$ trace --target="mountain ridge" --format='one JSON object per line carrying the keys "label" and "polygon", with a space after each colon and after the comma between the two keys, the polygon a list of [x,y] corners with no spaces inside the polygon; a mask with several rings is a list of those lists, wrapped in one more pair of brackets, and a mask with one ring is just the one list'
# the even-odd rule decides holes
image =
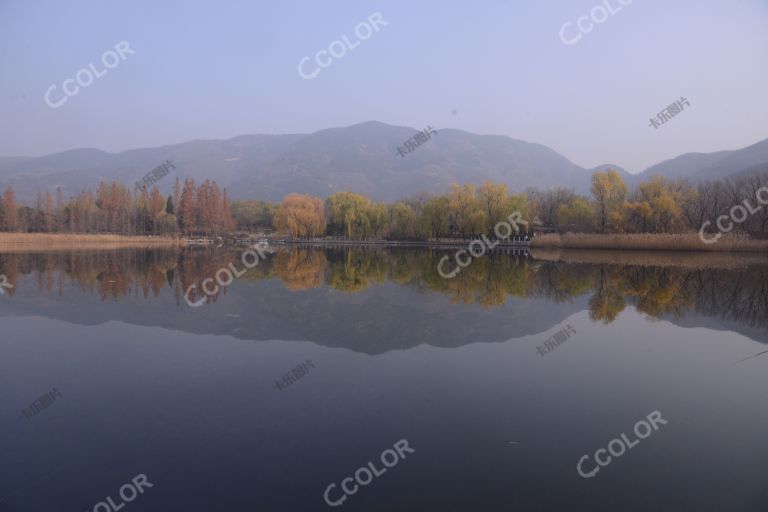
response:
{"label": "mountain ridge", "polygon": [[[202,139],[149,148],[138,148],[112,153],[95,148],[78,148],[39,157],[0,157],[0,188],[11,184],[21,200],[30,202],[38,190],[54,192],[60,185],[66,198],[86,188],[95,188],[101,180],[117,180],[129,185],[166,160],[173,160],[177,167],[171,176],[211,179],[228,188],[233,199],[257,199],[277,201],[292,191],[324,197],[342,190],[358,192],[378,200],[393,201],[421,193],[442,193],[453,183],[479,183],[488,180],[507,184],[512,191],[520,192],[529,187],[546,188],[557,186],[573,188],[580,194],[589,194],[589,179],[595,170],[616,169],[631,186],[653,175],[696,180],[722,178],[751,168],[768,167],[768,139],[738,149],[704,153],[686,153],[651,166],[635,175],[616,165],[604,164],[591,168],[581,167],[548,146],[500,135],[481,135],[453,128],[439,129],[431,138],[403,157],[396,150],[418,130],[374,121],[368,121],[350,126],[327,128],[308,134],[245,134],[225,139]],[[157,185],[166,194],[171,191],[174,180],[166,178]]]}

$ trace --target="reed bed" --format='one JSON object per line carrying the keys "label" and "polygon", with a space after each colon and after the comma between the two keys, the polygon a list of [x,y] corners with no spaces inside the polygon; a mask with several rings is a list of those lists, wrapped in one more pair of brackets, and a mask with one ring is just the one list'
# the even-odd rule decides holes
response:
{"label": "reed bed", "polygon": [[112,249],[130,247],[161,247],[183,245],[185,239],[168,237],[128,236],[109,234],[61,234],[39,233],[0,233],[0,251],[7,252],[23,252],[33,250],[43,250]]}

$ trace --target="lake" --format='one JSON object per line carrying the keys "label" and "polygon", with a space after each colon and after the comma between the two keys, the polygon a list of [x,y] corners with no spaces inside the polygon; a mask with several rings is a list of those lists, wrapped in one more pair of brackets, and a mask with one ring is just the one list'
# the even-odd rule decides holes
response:
{"label": "lake", "polygon": [[475,259],[450,280],[440,276],[435,268],[447,251],[415,249],[279,247],[249,268],[243,266],[242,249],[130,249],[0,254],[0,271],[10,285],[0,296],[0,511],[322,511],[433,511],[634,510],[759,511],[768,507],[768,446],[763,437],[768,427],[768,353],[768,258],[709,254],[577,252],[500,252]]}

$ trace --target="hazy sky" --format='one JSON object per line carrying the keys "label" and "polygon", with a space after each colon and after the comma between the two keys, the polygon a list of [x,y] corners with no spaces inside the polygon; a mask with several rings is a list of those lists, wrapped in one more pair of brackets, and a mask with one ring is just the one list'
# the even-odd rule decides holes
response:
{"label": "hazy sky", "polygon": [[[632,172],[686,152],[741,148],[768,137],[768,0],[635,0],[623,8],[619,0],[605,0],[615,12],[572,45],[563,44],[559,34],[564,22],[572,21],[564,37],[577,38],[576,20],[600,3],[596,0],[366,1],[144,1],[55,1],[0,0],[0,156],[37,156],[81,146],[113,151],[253,133],[303,133],[372,120],[414,127],[457,128],[481,134],[500,134],[550,146],[581,166],[615,163]],[[308,73],[317,69],[313,56],[344,35],[355,45],[355,26],[378,11],[387,25],[309,80],[300,78],[297,67],[304,55],[312,58],[304,65]],[[48,107],[43,95],[54,84],[53,102],[63,99],[62,83],[93,62],[97,73],[105,72],[102,55],[123,40],[135,51],[57,108]],[[656,130],[649,126],[649,119],[683,95],[691,106]]]}

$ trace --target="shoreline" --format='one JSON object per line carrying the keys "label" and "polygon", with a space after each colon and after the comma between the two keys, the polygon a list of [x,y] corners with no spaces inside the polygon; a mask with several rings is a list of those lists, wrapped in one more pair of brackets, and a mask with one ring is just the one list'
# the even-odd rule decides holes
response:
{"label": "shoreline", "polygon": [[[715,244],[704,244],[696,233],[676,234],[569,234],[564,235],[554,234],[542,234],[530,241],[515,240],[511,241],[499,241],[491,251],[509,249],[556,250],[625,251],[695,253],[764,253],[768,256],[768,240],[752,240],[737,236],[725,236]],[[452,249],[466,247],[474,240],[481,238],[467,239],[451,239],[424,241],[366,240],[340,240],[330,239],[292,240],[274,236],[269,239],[271,244],[276,246],[311,247],[365,247],[398,248],[407,247],[437,249]]]}
{"label": "shoreline", "polygon": [[763,253],[768,256],[768,240],[754,240],[743,236],[733,235],[725,235],[715,244],[704,244],[697,233],[671,234],[577,234],[569,233],[564,235],[554,234],[549,234],[538,236],[530,248],[535,249],[574,250],[585,250],[598,251],[602,250],[623,251],[655,251],[697,253],[723,252],[734,253]]}
{"label": "shoreline", "polygon": [[[736,236],[725,236],[715,244],[704,245],[696,234],[569,234],[564,235],[552,234],[540,235],[529,242],[524,240],[490,241],[498,242],[491,251],[507,250],[582,251],[611,251],[687,253],[745,253],[768,255],[768,240],[753,240]],[[0,233],[0,252],[21,252],[33,250],[90,250],[147,247],[184,247],[196,245],[188,241],[198,239],[193,237],[136,236],[105,234]],[[274,247],[348,247],[453,249],[467,247],[474,239],[447,239],[423,241],[391,240],[355,240],[333,239],[292,240],[277,236],[266,237],[252,234],[251,241],[267,239]],[[229,248],[239,244],[226,243]]]}
{"label": "shoreline", "polygon": [[[452,249],[465,247],[474,240],[469,239],[465,240],[423,241],[391,241],[385,240],[367,241],[363,240],[359,241],[353,240],[319,240],[269,241],[272,245],[276,246],[339,247],[353,247],[406,248]],[[501,242],[492,250],[507,249],[527,249],[529,246],[529,242],[522,241],[506,242]]]}

